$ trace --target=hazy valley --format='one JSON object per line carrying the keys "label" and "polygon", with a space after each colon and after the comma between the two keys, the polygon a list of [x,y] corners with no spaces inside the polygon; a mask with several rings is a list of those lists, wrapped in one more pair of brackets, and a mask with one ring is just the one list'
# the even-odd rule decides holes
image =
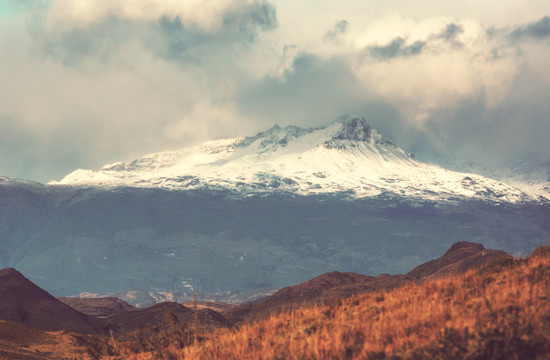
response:
{"label": "hazy valley", "polygon": [[550,201],[539,194],[530,194],[501,182],[470,173],[457,173],[419,162],[359,118],[344,117],[326,127],[315,129],[275,128],[252,137],[222,142],[222,147],[210,145],[142,158],[129,165],[111,166],[99,171],[77,171],[60,182],[47,185],[6,178],[0,182],[0,237],[1,241],[0,266],[17,268],[32,280],[57,296],[94,295],[117,296],[135,305],[145,305],[164,300],[188,301],[194,297],[237,303],[269,294],[276,290],[333,270],[370,274],[401,273],[440,254],[453,243],[461,240],[477,242],[516,255],[527,254],[535,248],[546,244],[550,235]]}

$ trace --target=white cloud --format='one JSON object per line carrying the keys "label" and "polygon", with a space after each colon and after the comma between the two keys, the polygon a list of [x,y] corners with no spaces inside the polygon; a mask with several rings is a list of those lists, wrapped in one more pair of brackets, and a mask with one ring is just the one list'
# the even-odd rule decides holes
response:
{"label": "white cloud", "polygon": [[231,129],[243,126],[251,122],[238,112],[239,110],[234,103],[215,103],[210,99],[202,99],[195,103],[191,111],[180,114],[177,117],[176,122],[168,124],[165,128],[164,133],[165,137],[173,140],[180,141],[199,139],[210,140],[222,138],[233,132]]}
{"label": "white cloud", "polygon": [[361,31],[356,35],[350,34],[350,37],[356,37],[354,44],[356,48],[361,49],[369,45],[383,45],[390,42],[397,37],[408,38],[417,25],[413,19],[405,17],[397,13],[368,23],[365,29]]}

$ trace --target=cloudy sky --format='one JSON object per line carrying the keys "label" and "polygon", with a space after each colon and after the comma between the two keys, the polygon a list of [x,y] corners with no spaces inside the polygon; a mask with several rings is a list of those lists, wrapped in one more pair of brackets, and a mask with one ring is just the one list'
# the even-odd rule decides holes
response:
{"label": "cloudy sky", "polygon": [[496,164],[508,160],[550,161],[550,0],[464,0],[459,2],[394,0],[376,1],[354,0],[29,0],[0,0],[0,175],[24,178],[44,182],[60,178],[76,168],[97,168],[110,162],[130,160],[149,153],[182,148],[205,140],[250,135],[276,124],[285,125],[317,126],[327,124],[343,114],[363,115],[370,123],[420,159],[433,162],[472,161]]}

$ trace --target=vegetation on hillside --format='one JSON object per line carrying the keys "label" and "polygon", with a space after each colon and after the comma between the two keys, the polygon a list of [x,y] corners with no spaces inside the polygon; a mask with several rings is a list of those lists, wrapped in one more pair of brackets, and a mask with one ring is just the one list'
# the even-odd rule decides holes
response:
{"label": "vegetation on hillside", "polygon": [[138,337],[126,342],[111,340],[111,355],[104,357],[111,359],[391,359],[395,360],[434,359],[547,359],[550,352],[550,246],[537,249],[529,258],[499,260],[481,269],[461,274],[409,284],[393,291],[364,294],[321,306],[303,308],[274,315],[267,319],[213,332],[193,332],[190,328],[182,329],[175,321],[171,329],[152,329],[147,337]]}

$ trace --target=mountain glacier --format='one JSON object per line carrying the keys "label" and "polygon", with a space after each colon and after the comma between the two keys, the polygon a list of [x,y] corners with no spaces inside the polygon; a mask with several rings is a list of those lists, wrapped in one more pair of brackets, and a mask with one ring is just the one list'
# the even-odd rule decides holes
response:
{"label": "mountain glacier", "polygon": [[110,188],[123,187],[156,188],[168,190],[223,190],[239,196],[280,192],[301,195],[337,194],[352,198],[361,198],[385,196],[395,196],[437,201],[471,199],[513,203],[547,200],[541,193],[534,193],[477,174],[451,171],[438,166],[420,162],[368,124],[364,118],[344,116],[327,126],[315,128],[302,128],[294,126],[280,127],[276,125],[270,129],[250,137],[210,141],[178,151],[161,152],[145,156],[129,163],[119,162],[105,166],[99,170],[77,170],[69,174],[60,181],[51,181],[49,185],[71,185]]}

